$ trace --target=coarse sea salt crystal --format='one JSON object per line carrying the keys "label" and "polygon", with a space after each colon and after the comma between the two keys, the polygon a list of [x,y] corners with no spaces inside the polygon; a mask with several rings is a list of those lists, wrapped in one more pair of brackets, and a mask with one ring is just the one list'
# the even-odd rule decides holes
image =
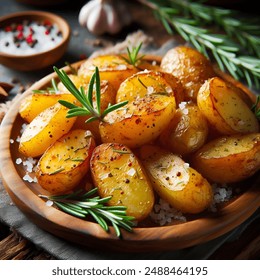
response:
{"label": "coarse sea salt crystal", "polygon": [[28,174],[27,174],[23,176],[23,180],[26,181],[28,181],[30,183],[34,182],[34,179]]}
{"label": "coarse sea salt crystal", "polygon": [[179,104],[179,108],[182,110],[186,107],[187,103],[188,102],[182,102]]}
{"label": "coarse sea salt crystal", "polygon": [[22,159],[21,158],[17,158],[16,160],[16,164],[18,164],[18,165],[22,163]]}
{"label": "coarse sea salt crystal", "polygon": [[13,144],[14,142],[14,140],[12,139],[10,139],[10,143]]}
{"label": "coarse sea salt crystal", "polygon": [[53,205],[53,201],[49,200],[48,200],[45,202],[46,206],[51,207]]}
{"label": "coarse sea salt crystal", "polygon": [[136,170],[133,168],[132,168],[126,173],[130,176],[134,176],[136,174]]}

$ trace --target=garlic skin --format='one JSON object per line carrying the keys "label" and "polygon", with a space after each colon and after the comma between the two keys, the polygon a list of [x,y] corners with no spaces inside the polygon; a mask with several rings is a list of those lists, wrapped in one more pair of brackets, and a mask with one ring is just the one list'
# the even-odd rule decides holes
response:
{"label": "garlic skin", "polygon": [[124,26],[130,24],[131,18],[122,2],[123,1],[101,0],[91,0],[82,7],[79,13],[79,17],[78,18],[80,25],[85,27],[92,33],[96,35],[101,35],[105,33],[115,34],[121,31]]}

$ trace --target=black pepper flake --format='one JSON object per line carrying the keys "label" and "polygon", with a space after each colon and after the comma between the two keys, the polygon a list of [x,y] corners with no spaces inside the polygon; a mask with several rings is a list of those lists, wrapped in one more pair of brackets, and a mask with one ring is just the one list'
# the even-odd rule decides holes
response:
{"label": "black pepper flake", "polygon": [[130,183],[130,181],[131,180],[127,179],[126,178],[125,183],[129,184],[127,183]]}

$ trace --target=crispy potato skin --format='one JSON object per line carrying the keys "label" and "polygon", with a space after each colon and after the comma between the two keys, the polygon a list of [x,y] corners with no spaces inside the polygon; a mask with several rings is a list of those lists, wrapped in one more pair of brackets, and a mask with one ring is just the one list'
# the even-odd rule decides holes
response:
{"label": "crispy potato skin", "polygon": [[213,196],[212,187],[204,177],[186,163],[179,157],[168,151],[153,145],[144,145],[139,149],[140,159],[144,165],[152,182],[154,188],[158,195],[170,204],[172,207],[185,213],[190,213],[194,214],[202,212],[209,207],[212,202]]}
{"label": "crispy potato skin", "polygon": [[252,134],[233,136],[224,136],[209,142],[196,152],[191,158],[191,163],[194,168],[210,181],[220,183],[231,183],[241,181],[255,174],[260,168],[260,133],[252,133]]}
{"label": "crispy potato skin", "polygon": [[197,94],[200,88],[204,81],[212,77],[216,76],[214,69],[210,61],[202,54],[198,51],[192,48],[184,46],[179,46],[169,50],[163,57],[161,63],[161,67],[163,71],[173,74],[176,78],[180,80],[183,85],[185,89],[185,96],[186,100],[191,100],[196,102]]}
{"label": "crispy potato skin", "polygon": [[179,80],[172,75],[172,74],[160,71],[149,71],[141,71],[129,77],[124,81],[121,84],[117,92],[116,99],[117,104],[118,103],[126,100],[131,101],[137,98],[141,98],[147,95],[156,94],[161,94],[169,96],[174,96],[176,101],[177,105],[184,100],[184,89],[182,85]]}
{"label": "crispy potato skin", "polygon": [[125,144],[130,148],[135,148],[152,141],[156,139],[160,134],[168,125],[175,112],[176,105],[174,97],[170,97],[161,95],[153,95],[142,98],[139,98],[134,101],[130,102],[123,107],[106,115],[103,122],[101,122],[99,128],[102,142],[109,143],[113,142]]}
{"label": "crispy potato skin", "polygon": [[28,157],[37,157],[42,155],[48,147],[65,134],[71,129],[73,125],[77,118],[66,118],[67,112],[69,110],[57,102],[56,104],[52,106],[47,108],[34,118],[32,122],[29,123],[23,133],[22,133],[19,145],[19,151],[24,155]]}
{"label": "crispy potato skin", "polygon": [[128,77],[139,71],[137,68],[132,65],[127,63],[120,55],[102,55],[88,59],[79,67],[78,75],[88,79],[93,75],[96,65],[99,69],[100,79],[109,81],[117,91],[121,83]]}
{"label": "crispy potato skin", "polygon": [[196,104],[183,102],[181,108],[179,107],[176,112],[168,127],[161,133],[160,138],[160,142],[162,146],[168,149],[174,153],[180,155],[185,156],[194,152],[204,145],[207,139],[208,135],[208,124],[207,120],[200,110]]}
{"label": "crispy potato skin", "polygon": [[259,131],[259,124],[257,118],[248,106],[240,96],[237,92],[232,85],[217,77],[214,77],[204,82],[199,91],[197,98],[197,104],[201,111],[205,116],[213,127],[219,132],[224,135],[231,135],[239,133],[245,134]]}
{"label": "crispy potato skin", "polygon": [[47,108],[52,106],[60,100],[65,100],[73,103],[74,102],[76,101],[75,97],[71,94],[70,93],[64,94],[60,93],[62,94],[36,93],[32,93],[34,94],[30,95],[22,100],[19,110],[19,114],[25,121],[29,123],[40,113]]}
{"label": "crispy potato skin", "polygon": [[78,129],[76,130],[72,130],[68,133],[59,139],[51,146],[47,149],[38,162],[36,170],[36,176],[40,186],[52,194],[64,194],[74,189],[88,172],[92,153],[95,147],[95,141],[91,134],[83,130]]}
{"label": "crispy potato skin", "polygon": [[94,183],[97,188],[100,195],[102,197],[112,196],[108,203],[111,205],[122,205],[127,207],[127,214],[134,217],[139,221],[145,219],[149,214],[154,204],[154,193],[150,182],[143,167],[136,156],[132,152],[129,148],[122,144],[110,143],[105,143],[96,147],[91,158],[91,172]]}

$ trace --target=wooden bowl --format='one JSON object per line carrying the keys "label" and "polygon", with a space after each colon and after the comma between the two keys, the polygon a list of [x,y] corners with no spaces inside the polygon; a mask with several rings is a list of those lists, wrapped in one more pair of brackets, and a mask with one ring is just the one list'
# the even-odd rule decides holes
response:
{"label": "wooden bowl", "polygon": [[[199,215],[195,215],[189,218],[187,222],[180,223],[175,225],[161,226],[150,225],[136,227],[132,233],[122,230],[122,238],[117,237],[112,226],[107,234],[97,223],[73,217],[53,207],[48,207],[43,199],[37,195],[47,193],[36,183],[30,183],[26,182],[22,179],[26,172],[23,166],[15,164],[17,157],[22,157],[18,150],[18,144],[15,140],[20,134],[21,127],[24,122],[21,118],[18,112],[20,104],[22,99],[31,94],[32,90],[43,89],[49,86],[52,78],[57,78],[56,73],[52,73],[37,82],[21,96],[21,98],[15,102],[5,116],[0,129],[0,169],[4,185],[7,191],[14,202],[25,214],[31,221],[41,228],[57,236],[85,247],[93,247],[97,249],[130,252],[167,251],[185,248],[211,240],[220,236],[235,228],[247,219],[257,210],[260,205],[260,176],[259,172],[249,179],[243,182],[241,188],[245,190],[235,197],[229,202],[221,207],[217,212],[205,212]],[[71,65],[76,68],[83,62],[81,62]],[[69,72],[69,67],[64,67],[65,72]],[[14,143],[10,143],[10,139],[14,139]]]}
{"label": "wooden bowl", "polygon": [[57,44],[48,50],[44,51],[40,51],[34,54],[30,54],[26,55],[13,53],[11,54],[4,52],[0,50],[0,63],[10,68],[22,71],[29,71],[41,69],[46,67],[52,65],[62,57],[66,50],[69,42],[71,32],[68,23],[64,19],[57,15],[52,13],[40,11],[26,11],[22,12],[19,12],[7,15],[0,18],[0,29],[10,25],[14,23],[18,24],[23,22],[25,20],[29,21],[42,22],[49,22],[56,25],[60,31],[62,35],[62,40]]}

